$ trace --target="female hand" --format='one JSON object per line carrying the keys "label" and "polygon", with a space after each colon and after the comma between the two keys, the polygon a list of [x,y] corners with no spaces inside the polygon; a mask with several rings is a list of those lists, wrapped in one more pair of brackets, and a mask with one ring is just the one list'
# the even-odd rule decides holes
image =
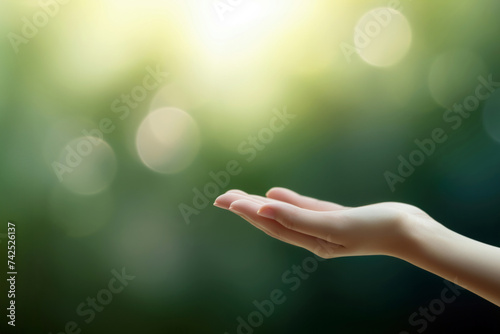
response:
{"label": "female hand", "polygon": [[397,257],[464,287],[490,301],[500,306],[500,249],[468,238],[446,228],[421,210],[408,204],[388,202],[358,207],[348,207],[303,196],[287,189],[273,187],[265,197],[248,194],[239,190],[232,190],[217,198],[214,205],[232,211],[269,235],[284,242],[304,248],[324,258],[365,255],[387,255]]}
{"label": "female hand", "polygon": [[308,197],[300,195],[290,190],[282,188],[272,188],[265,197],[251,195],[239,190],[231,190],[217,198],[214,205],[232,211],[269,235],[282,241],[307,249],[321,257],[328,258],[359,255],[394,255],[402,253],[408,244],[405,232],[405,224],[410,218],[416,223],[436,228],[441,226],[421,210],[413,206],[400,203],[382,203],[354,208],[346,207],[333,203],[321,201]]}

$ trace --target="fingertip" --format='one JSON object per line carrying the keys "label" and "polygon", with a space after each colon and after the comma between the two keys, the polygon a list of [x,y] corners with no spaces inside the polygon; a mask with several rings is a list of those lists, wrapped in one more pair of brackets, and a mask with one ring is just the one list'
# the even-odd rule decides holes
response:
{"label": "fingertip", "polygon": [[281,187],[274,187],[272,188],[266,192],[266,197],[272,198],[280,193],[288,192],[291,190]]}
{"label": "fingertip", "polygon": [[291,211],[288,210],[292,210],[296,207],[288,203],[282,202],[276,202],[274,203],[268,203],[261,206],[258,212],[258,214],[264,217],[272,219],[279,219],[281,216],[286,215]]}
{"label": "fingertip", "polygon": [[228,209],[233,212],[236,213],[240,213],[242,212],[245,205],[249,205],[257,204],[253,202],[248,200],[243,199],[239,199],[237,200],[232,202],[230,205]]}
{"label": "fingertip", "polygon": [[237,189],[231,189],[226,192],[227,193],[232,193],[244,195],[248,195],[247,193],[241,190]]}
{"label": "fingertip", "polygon": [[215,206],[224,209],[228,209],[232,203],[233,201],[230,196],[227,196],[227,194],[222,194],[216,198],[213,204]]}
{"label": "fingertip", "polygon": [[216,201],[218,200],[214,201],[213,206],[224,209],[226,209],[226,207],[225,207],[219,202]]}
{"label": "fingertip", "polygon": [[257,212],[257,214],[262,217],[270,219],[275,219],[276,217],[276,210],[270,205],[263,205]]}

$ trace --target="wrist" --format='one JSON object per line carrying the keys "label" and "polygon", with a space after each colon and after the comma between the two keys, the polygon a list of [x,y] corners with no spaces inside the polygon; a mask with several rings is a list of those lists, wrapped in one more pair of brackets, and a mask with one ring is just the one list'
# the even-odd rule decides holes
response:
{"label": "wrist", "polygon": [[420,259],[430,249],[429,245],[443,242],[450,237],[451,231],[431,218],[411,215],[406,215],[401,220],[399,225],[400,229],[401,240],[391,255],[411,263],[414,263]]}

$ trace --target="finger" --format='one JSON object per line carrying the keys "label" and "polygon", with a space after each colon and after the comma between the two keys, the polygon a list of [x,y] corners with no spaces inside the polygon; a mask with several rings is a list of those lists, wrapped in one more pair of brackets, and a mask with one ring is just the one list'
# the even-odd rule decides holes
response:
{"label": "finger", "polygon": [[319,240],[315,237],[307,235],[288,229],[281,224],[273,220],[261,216],[257,213],[262,205],[248,200],[238,200],[233,202],[230,208],[231,211],[239,215],[246,220],[269,235],[277,239],[288,243],[297,246],[304,248],[321,256],[333,257],[333,252],[340,255],[344,248],[343,246],[323,240]]}
{"label": "finger", "polygon": [[251,194],[249,194],[243,191],[236,189],[232,189],[228,191],[227,190],[226,194],[234,194],[245,195],[254,199],[267,203],[272,202],[276,202],[274,201],[280,202],[280,201],[263,196]]}
{"label": "finger", "polygon": [[266,203],[280,203],[281,201],[275,199],[269,198],[263,196],[257,195],[251,195],[250,193],[249,197],[254,199],[258,201],[260,201]]}
{"label": "finger", "polygon": [[236,192],[230,191],[220,196],[215,200],[214,205],[221,208],[225,209],[229,209],[229,208],[233,202],[239,200],[243,200],[243,199],[255,202],[261,204],[269,203],[271,201],[262,197],[260,198],[259,198],[255,196],[252,196],[242,192]]}
{"label": "finger", "polygon": [[230,190],[229,190],[225,193],[239,193],[237,194],[247,195],[247,193],[241,190],[237,189],[232,189]]}
{"label": "finger", "polygon": [[214,203],[215,206],[225,209],[228,209],[232,202],[239,199],[246,199],[254,201],[263,204],[267,203],[280,202],[280,201],[257,195],[248,194],[242,191],[238,190],[230,190],[217,198]]}
{"label": "finger", "polygon": [[286,203],[269,203],[262,205],[257,215],[270,219],[275,220],[288,229],[305,234],[326,240],[335,242],[335,239],[331,239],[338,233],[338,220],[340,220],[340,211],[320,211],[322,212],[305,209]]}
{"label": "finger", "polygon": [[317,199],[301,195],[295,192],[285,188],[276,187],[269,190],[266,195],[267,197],[284,202],[306,209],[318,211],[333,211],[347,208],[339,204],[318,200]]}
{"label": "finger", "polygon": [[[257,215],[257,211],[259,210],[262,205],[248,200],[241,199],[232,203],[229,209],[234,213],[246,220],[254,226],[263,231],[267,234],[277,239],[293,244],[297,246],[300,245],[296,241],[290,240],[283,236],[283,234],[286,234],[285,228],[280,224],[278,222],[261,217]],[[292,233],[295,234],[296,232]]]}

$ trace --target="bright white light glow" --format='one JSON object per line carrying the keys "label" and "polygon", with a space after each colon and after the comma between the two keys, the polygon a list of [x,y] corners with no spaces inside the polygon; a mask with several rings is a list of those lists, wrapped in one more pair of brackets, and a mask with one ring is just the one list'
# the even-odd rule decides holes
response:
{"label": "bright white light glow", "polygon": [[299,4],[302,0],[207,0],[203,1],[197,0],[188,0],[194,21],[200,34],[207,40],[218,41],[227,41],[245,33],[251,33],[263,29],[267,29],[281,19]]}

